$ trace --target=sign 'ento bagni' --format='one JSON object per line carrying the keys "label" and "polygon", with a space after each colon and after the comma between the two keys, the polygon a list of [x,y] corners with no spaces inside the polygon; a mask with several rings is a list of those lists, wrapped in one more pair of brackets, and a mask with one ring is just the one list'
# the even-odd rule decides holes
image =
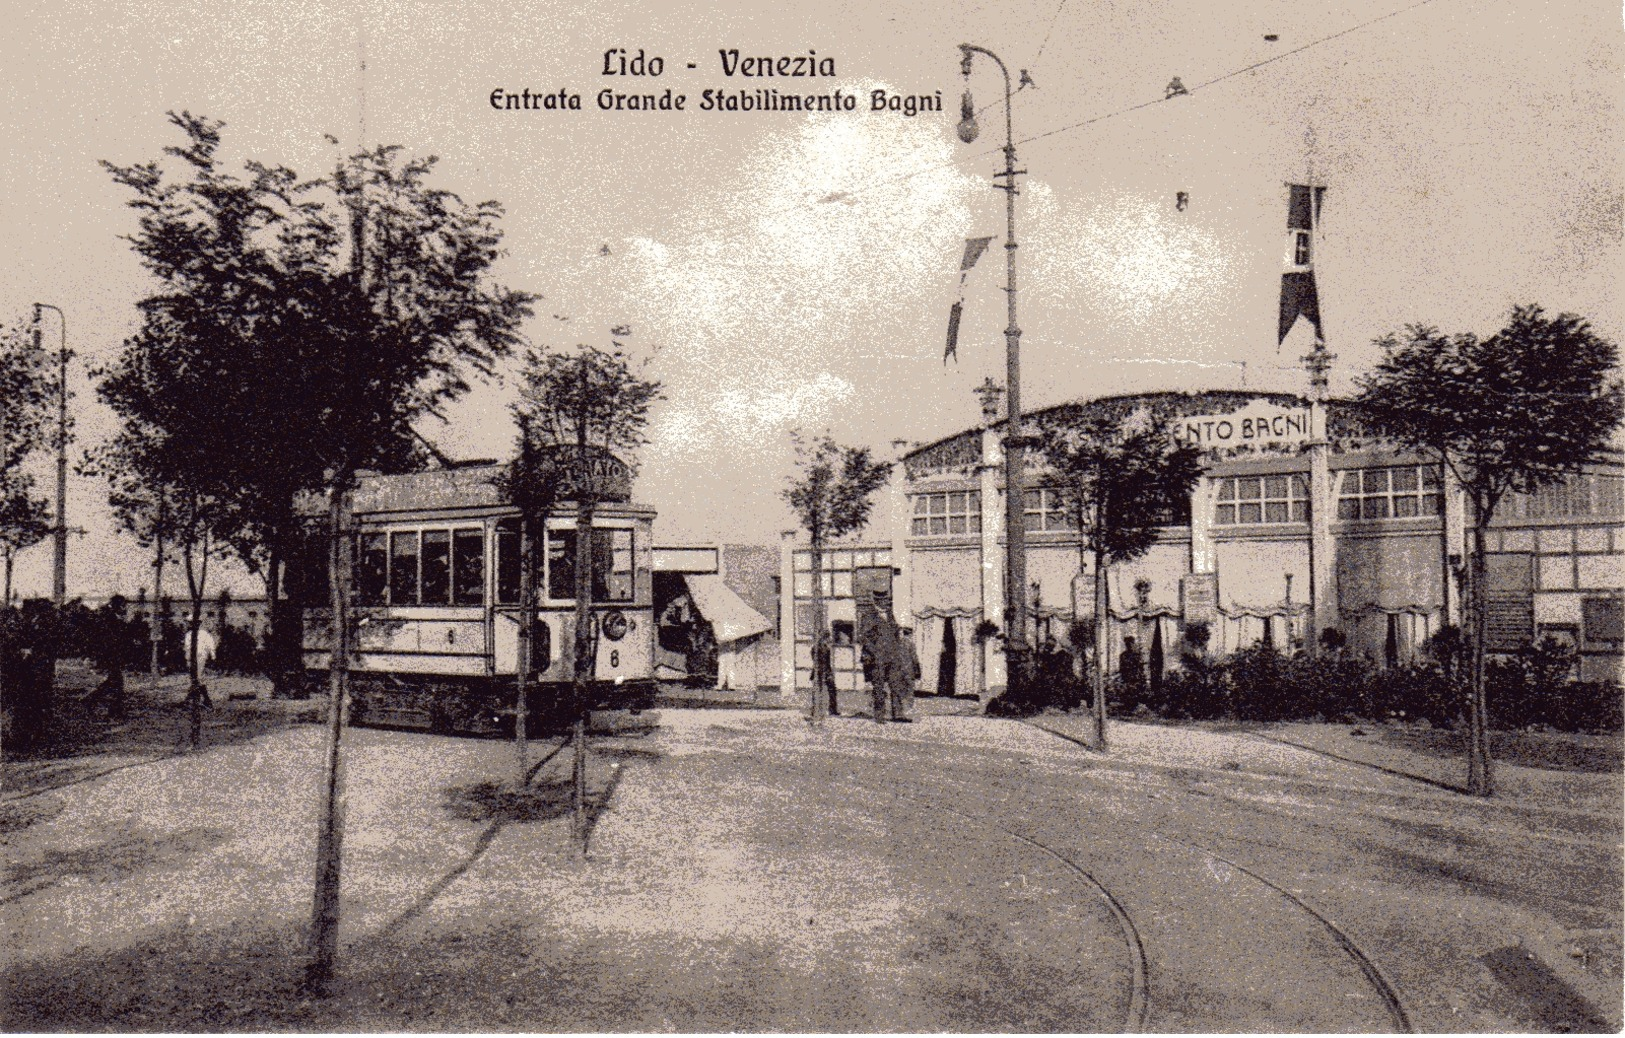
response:
{"label": "sign 'ento bagni'", "polygon": [[1260,446],[1307,443],[1311,437],[1310,409],[1287,407],[1256,401],[1232,413],[1220,415],[1192,415],[1177,419],[1178,436],[1205,449],[1214,449],[1250,445]]}

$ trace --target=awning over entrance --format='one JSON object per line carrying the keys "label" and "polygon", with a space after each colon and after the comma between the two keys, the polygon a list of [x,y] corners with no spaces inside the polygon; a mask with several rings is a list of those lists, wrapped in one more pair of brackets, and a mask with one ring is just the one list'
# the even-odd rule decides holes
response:
{"label": "awning over entrance", "polygon": [[682,574],[693,604],[702,617],[711,623],[715,639],[720,644],[734,641],[773,630],[774,625],[743,600],[725,584],[721,576],[714,574],[689,574]]}

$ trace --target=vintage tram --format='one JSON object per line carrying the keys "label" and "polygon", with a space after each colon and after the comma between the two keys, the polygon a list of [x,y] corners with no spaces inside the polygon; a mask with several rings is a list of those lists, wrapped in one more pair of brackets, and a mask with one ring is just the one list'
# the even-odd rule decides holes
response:
{"label": "vintage tram", "polygon": [[[522,617],[520,514],[500,490],[501,465],[475,464],[397,475],[363,475],[354,491],[350,510],[354,532],[350,655],[351,723],[472,734],[512,732]],[[652,509],[630,502],[630,474],[618,460],[604,454],[593,461],[597,491],[591,534],[591,627],[594,677],[587,708],[640,710],[653,703],[655,627],[652,606]],[[572,690],[575,619],[576,505],[564,499],[545,516],[531,517],[530,532],[538,559],[527,728],[540,732],[575,714]],[[303,659],[308,684],[326,681],[332,618],[315,576],[305,587]]]}

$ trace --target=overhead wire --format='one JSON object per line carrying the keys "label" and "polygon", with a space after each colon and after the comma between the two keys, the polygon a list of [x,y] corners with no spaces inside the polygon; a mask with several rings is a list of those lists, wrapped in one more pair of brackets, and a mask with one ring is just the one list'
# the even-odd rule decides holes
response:
{"label": "overhead wire", "polygon": [[[896,186],[923,175],[1003,153],[1000,145],[942,161],[935,161],[892,177],[863,186],[822,192],[818,198],[800,200],[757,212],[757,218],[780,215],[824,203],[824,199],[848,200],[860,195]],[[1189,94],[1221,83],[1437,2],[1437,0],[1419,0],[1413,3],[1310,41],[1283,53],[1227,72],[1187,88]],[[1125,106],[1109,112],[1018,139],[1014,143],[1019,146],[1112,120],[1172,100],[1165,95]],[[722,232],[726,238],[745,233],[745,228],[729,228],[720,222],[687,231],[694,235]],[[978,110],[978,115],[1004,102],[996,100]]]}

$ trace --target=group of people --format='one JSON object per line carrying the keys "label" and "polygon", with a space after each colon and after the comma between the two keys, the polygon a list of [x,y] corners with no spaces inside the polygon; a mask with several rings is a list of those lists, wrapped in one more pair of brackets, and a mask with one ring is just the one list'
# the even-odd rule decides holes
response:
{"label": "group of people", "polygon": [[[863,677],[870,693],[871,705],[870,716],[877,722],[912,723],[914,692],[922,672],[909,629],[879,625],[859,642]],[[827,697],[829,716],[840,716],[838,693],[832,661],[832,641],[827,631],[818,640],[814,654],[814,673],[815,695]]]}

